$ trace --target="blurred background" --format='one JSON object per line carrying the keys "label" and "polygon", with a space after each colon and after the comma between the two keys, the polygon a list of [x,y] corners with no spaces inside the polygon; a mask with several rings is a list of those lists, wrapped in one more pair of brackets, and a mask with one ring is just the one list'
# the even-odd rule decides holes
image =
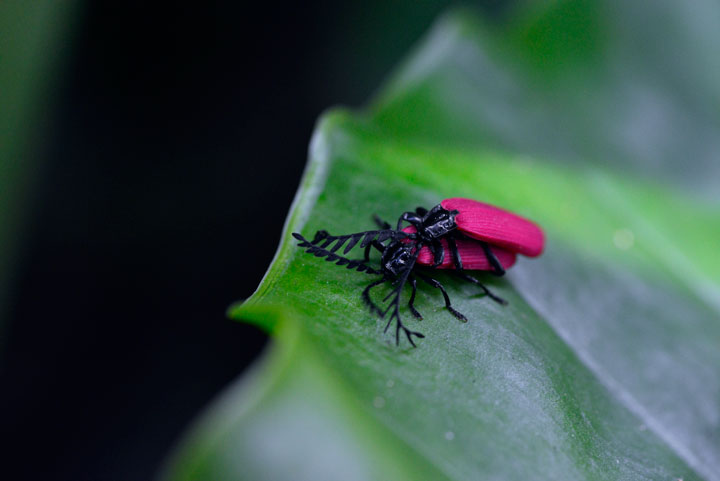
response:
{"label": "blurred background", "polygon": [[[226,320],[225,308],[253,292],[274,254],[285,217],[305,165],[307,145],[316,119],[323,110],[337,104],[360,108],[438,16],[454,2],[440,1],[305,2],[297,4],[222,2],[27,2],[11,0],[0,4],[0,323],[1,431],[11,447],[3,455],[7,479],[151,479],[178,437],[199,412],[259,355],[268,337],[255,328]],[[513,2],[490,0],[476,3],[492,21],[502,22]]]}

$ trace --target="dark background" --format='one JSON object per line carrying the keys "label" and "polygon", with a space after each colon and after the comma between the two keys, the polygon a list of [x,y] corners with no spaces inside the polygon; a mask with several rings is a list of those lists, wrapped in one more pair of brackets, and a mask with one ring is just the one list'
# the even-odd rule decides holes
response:
{"label": "dark background", "polygon": [[[3,451],[6,479],[133,480],[150,479],[189,422],[260,353],[268,337],[255,328],[225,319],[227,305],[252,294],[271,260],[304,166],[307,146],[316,118],[324,109],[337,104],[360,108],[450,2],[380,1],[346,2],[318,1],[299,5],[192,2],[84,3],[54,87],[55,98],[42,133],[41,160],[23,234],[23,248],[11,291],[10,316],[0,363],[2,370],[1,431],[11,447]],[[493,19],[502,19],[506,2],[489,0],[480,5]]]}

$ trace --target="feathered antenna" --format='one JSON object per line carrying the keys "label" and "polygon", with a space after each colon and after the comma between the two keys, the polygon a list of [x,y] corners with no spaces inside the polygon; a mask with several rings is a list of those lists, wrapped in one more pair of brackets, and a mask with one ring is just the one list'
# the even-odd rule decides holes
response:
{"label": "feathered antenna", "polygon": [[[340,266],[345,266],[349,269],[384,276],[365,287],[361,297],[369,309],[383,319],[391,312],[384,330],[386,333],[394,320],[396,344],[399,344],[400,329],[404,332],[411,345],[417,347],[411,336],[425,338],[422,333],[410,330],[401,321],[399,309],[400,300],[403,289],[409,278],[417,260],[422,244],[418,241],[417,234],[408,234],[398,230],[382,229],[337,236],[333,236],[323,230],[318,231],[311,242],[298,233],[292,233],[293,237],[299,241],[298,246],[304,248],[306,252]],[[356,246],[369,249],[372,244],[382,251],[386,246],[380,244],[391,238],[393,242],[407,239],[411,241],[406,247],[412,251],[411,257],[407,265],[399,272],[399,276],[390,276],[383,270],[376,270],[365,264],[367,260],[367,249],[365,261],[347,259],[336,252],[345,245],[342,253],[346,254]],[[381,302],[391,299],[384,311],[370,299],[369,293],[372,288],[394,279],[392,291]]]}
{"label": "feathered antenna", "polygon": [[393,289],[383,300],[383,302],[393,297],[385,311],[380,314],[383,319],[388,312],[392,311],[384,330],[385,333],[395,319],[395,331],[396,345],[399,344],[399,334],[402,329],[411,345],[416,348],[416,345],[412,339],[413,335],[419,338],[425,337],[422,333],[408,329],[402,322],[400,317],[399,306],[400,297],[405,284],[409,277],[419,254],[422,244],[419,243],[414,247],[413,256],[411,260],[393,285]]}
{"label": "feathered antenna", "polygon": [[[327,231],[318,231],[315,237],[311,243],[329,251],[333,253],[337,251],[344,245],[343,254],[345,255],[360,242],[360,247],[365,248],[374,241],[382,243],[388,239],[397,240],[401,240],[407,238],[414,238],[415,234],[408,234],[403,232],[390,229],[385,229],[381,230],[375,230],[337,236],[330,235]],[[294,237],[298,238],[294,233]]]}
{"label": "feathered antenna", "polygon": [[301,242],[297,245],[300,247],[306,248],[306,252],[320,258],[324,257],[326,261],[335,263],[340,266],[344,265],[349,269],[354,269],[360,272],[365,272],[369,274],[382,274],[382,272],[376,270],[366,265],[361,261],[348,259],[337,254],[335,254],[333,250],[328,250],[323,248],[328,244],[324,242],[322,246],[319,246],[314,243],[310,242],[301,235],[297,233],[292,233],[293,237]]}

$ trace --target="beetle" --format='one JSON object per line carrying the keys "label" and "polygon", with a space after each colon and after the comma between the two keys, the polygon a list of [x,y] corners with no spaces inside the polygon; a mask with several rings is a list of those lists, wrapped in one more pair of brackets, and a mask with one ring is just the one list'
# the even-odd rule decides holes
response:
{"label": "beetle", "polygon": [[[450,299],[442,284],[420,269],[444,269],[461,278],[479,286],[488,297],[503,305],[508,303],[494,294],[477,279],[467,274],[466,270],[487,271],[501,277],[516,261],[517,254],[533,257],[540,256],[544,247],[544,233],[538,225],[518,215],[492,205],[465,198],[449,198],[429,210],[422,207],[403,213],[399,218],[395,229],[388,223],[374,215],[374,220],[380,229],[337,236],[330,235],[326,230],[319,230],[311,242],[298,233],[292,234],[306,252],[342,266],[382,277],[369,284],[362,292],[362,299],[371,311],[383,318],[391,311],[384,333],[395,320],[395,340],[398,345],[401,329],[412,346],[417,347],[412,337],[425,338],[422,333],[410,330],[402,322],[399,311],[401,293],[406,283],[410,283],[412,290],[408,305],[411,312],[418,320],[423,318],[414,305],[418,279],[440,290],[445,300],[445,307],[458,319],[466,323],[467,318],[452,307]],[[384,310],[372,301],[370,294],[371,288],[387,282],[394,288],[382,301],[391,300]],[[352,260],[336,253],[344,245],[343,256],[359,244],[365,250],[363,260]],[[377,249],[381,254],[379,270],[368,265],[371,248]]]}

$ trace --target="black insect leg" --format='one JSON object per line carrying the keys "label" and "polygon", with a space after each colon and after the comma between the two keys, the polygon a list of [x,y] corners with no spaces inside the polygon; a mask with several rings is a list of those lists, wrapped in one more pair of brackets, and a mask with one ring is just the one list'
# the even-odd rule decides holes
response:
{"label": "black insect leg", "polygon": [[387,222],[383,220],[377,215],[376,214],[372,217],[377,226],[381,229],[382,229],[386,230],[391,229],[391,225]]}
{"label": "black insect leg", "polygon": [[507,305],[508,303],[507,301],[494,294],[485,286],[481,282],[475,278],[461,271],[458,271],[453,273],[461,278],[465,280],[473,283],[481,287],[486,295],[492,299],[496,302],[502,305]]}
{"label": "black insect leg", "polygon": [[413,225],[417,227],[418,224],[422,223],[422,218],[417,214],[413,212],[405,212],[399,217],[397,225],[397,229],[398,231],[402,230],[402,225],[403,221],[406,221]]}
{"label": "black insect leg", "polygon": [[421,206],[418,206],[415,211],[419,216],[424,217],[428,212],[429,211],[425,208]]}
{"label": "black insect leg", "polygon": [[384,277],[369,284],[362,292],[362,297],[363,301],[370,310],[372,312],[382,317],[383,316],[383,312],[371,299],[369,294],[371,289],[376,286],[380,285],[388,280],[386,277]]}
{"label": "black insect leg", "polygon": [[451,305],[451,303],[448,295],[444,288],[440,282],[434,279],[424,275],[418,273],[418,277],[433,287],[440,289],[443,295],[445,302],[445,307],[459,320],[463,322],[467,322],[467,318],[461,313],[454,309]]}
{"label": "black insect leg", "polygon": [[416,280],[414,276],[410,275],[409,277],[409,281],[412,287],[412,293],[408,304],[412,314],[419,320],[423,319],[422,315],[418,312],[414,306],[414,303],[416,295],[417,288],[417,284]]}
{"label": "black insect leg", "polygon": [[438,240],[434,240],[429,246],[432,253],[434,262],[432,267],[436,268],[442,264],[444,260],[445,254],[445,250],[442,245]]}
{"label": "black insect leg", "polygon": [[369,257],[371,248],[374,247],[380,252],[383,253],[385,249],[385,245],[376,240],[374,240],[369,244],[367,245],[364,252],[364,256],[363,261],[365,262],[369,262]]}
{"label": "black insect leg", "polygon": [[455,240],[458,239],[468,239],[473,241],[479,243],[489,263],[493,267],[492,274],[498,276],[502,276],[505,274],[505,270],[487,242],[481,241],[476,239],[472,239],[461,233],[456,231],[453,231],[447,240],[448,240],[449,247],[453,256],[457,270],[462,270],[462,264]]}
{"label": "black insect leg", "polygon": [[497,276],[502,276],[505,274],[505,270],[495,255],[492,251],[487,243],[480,241],[480,243],[487,258],[490,264],[493,268],[493,274]]}
{"label": "black insect leg", "polygon": [[453,259],[455,265],[455,269],[459,271],[463,270],[462,260],[458,250],[456,241],[451,235],[447,240]]}

